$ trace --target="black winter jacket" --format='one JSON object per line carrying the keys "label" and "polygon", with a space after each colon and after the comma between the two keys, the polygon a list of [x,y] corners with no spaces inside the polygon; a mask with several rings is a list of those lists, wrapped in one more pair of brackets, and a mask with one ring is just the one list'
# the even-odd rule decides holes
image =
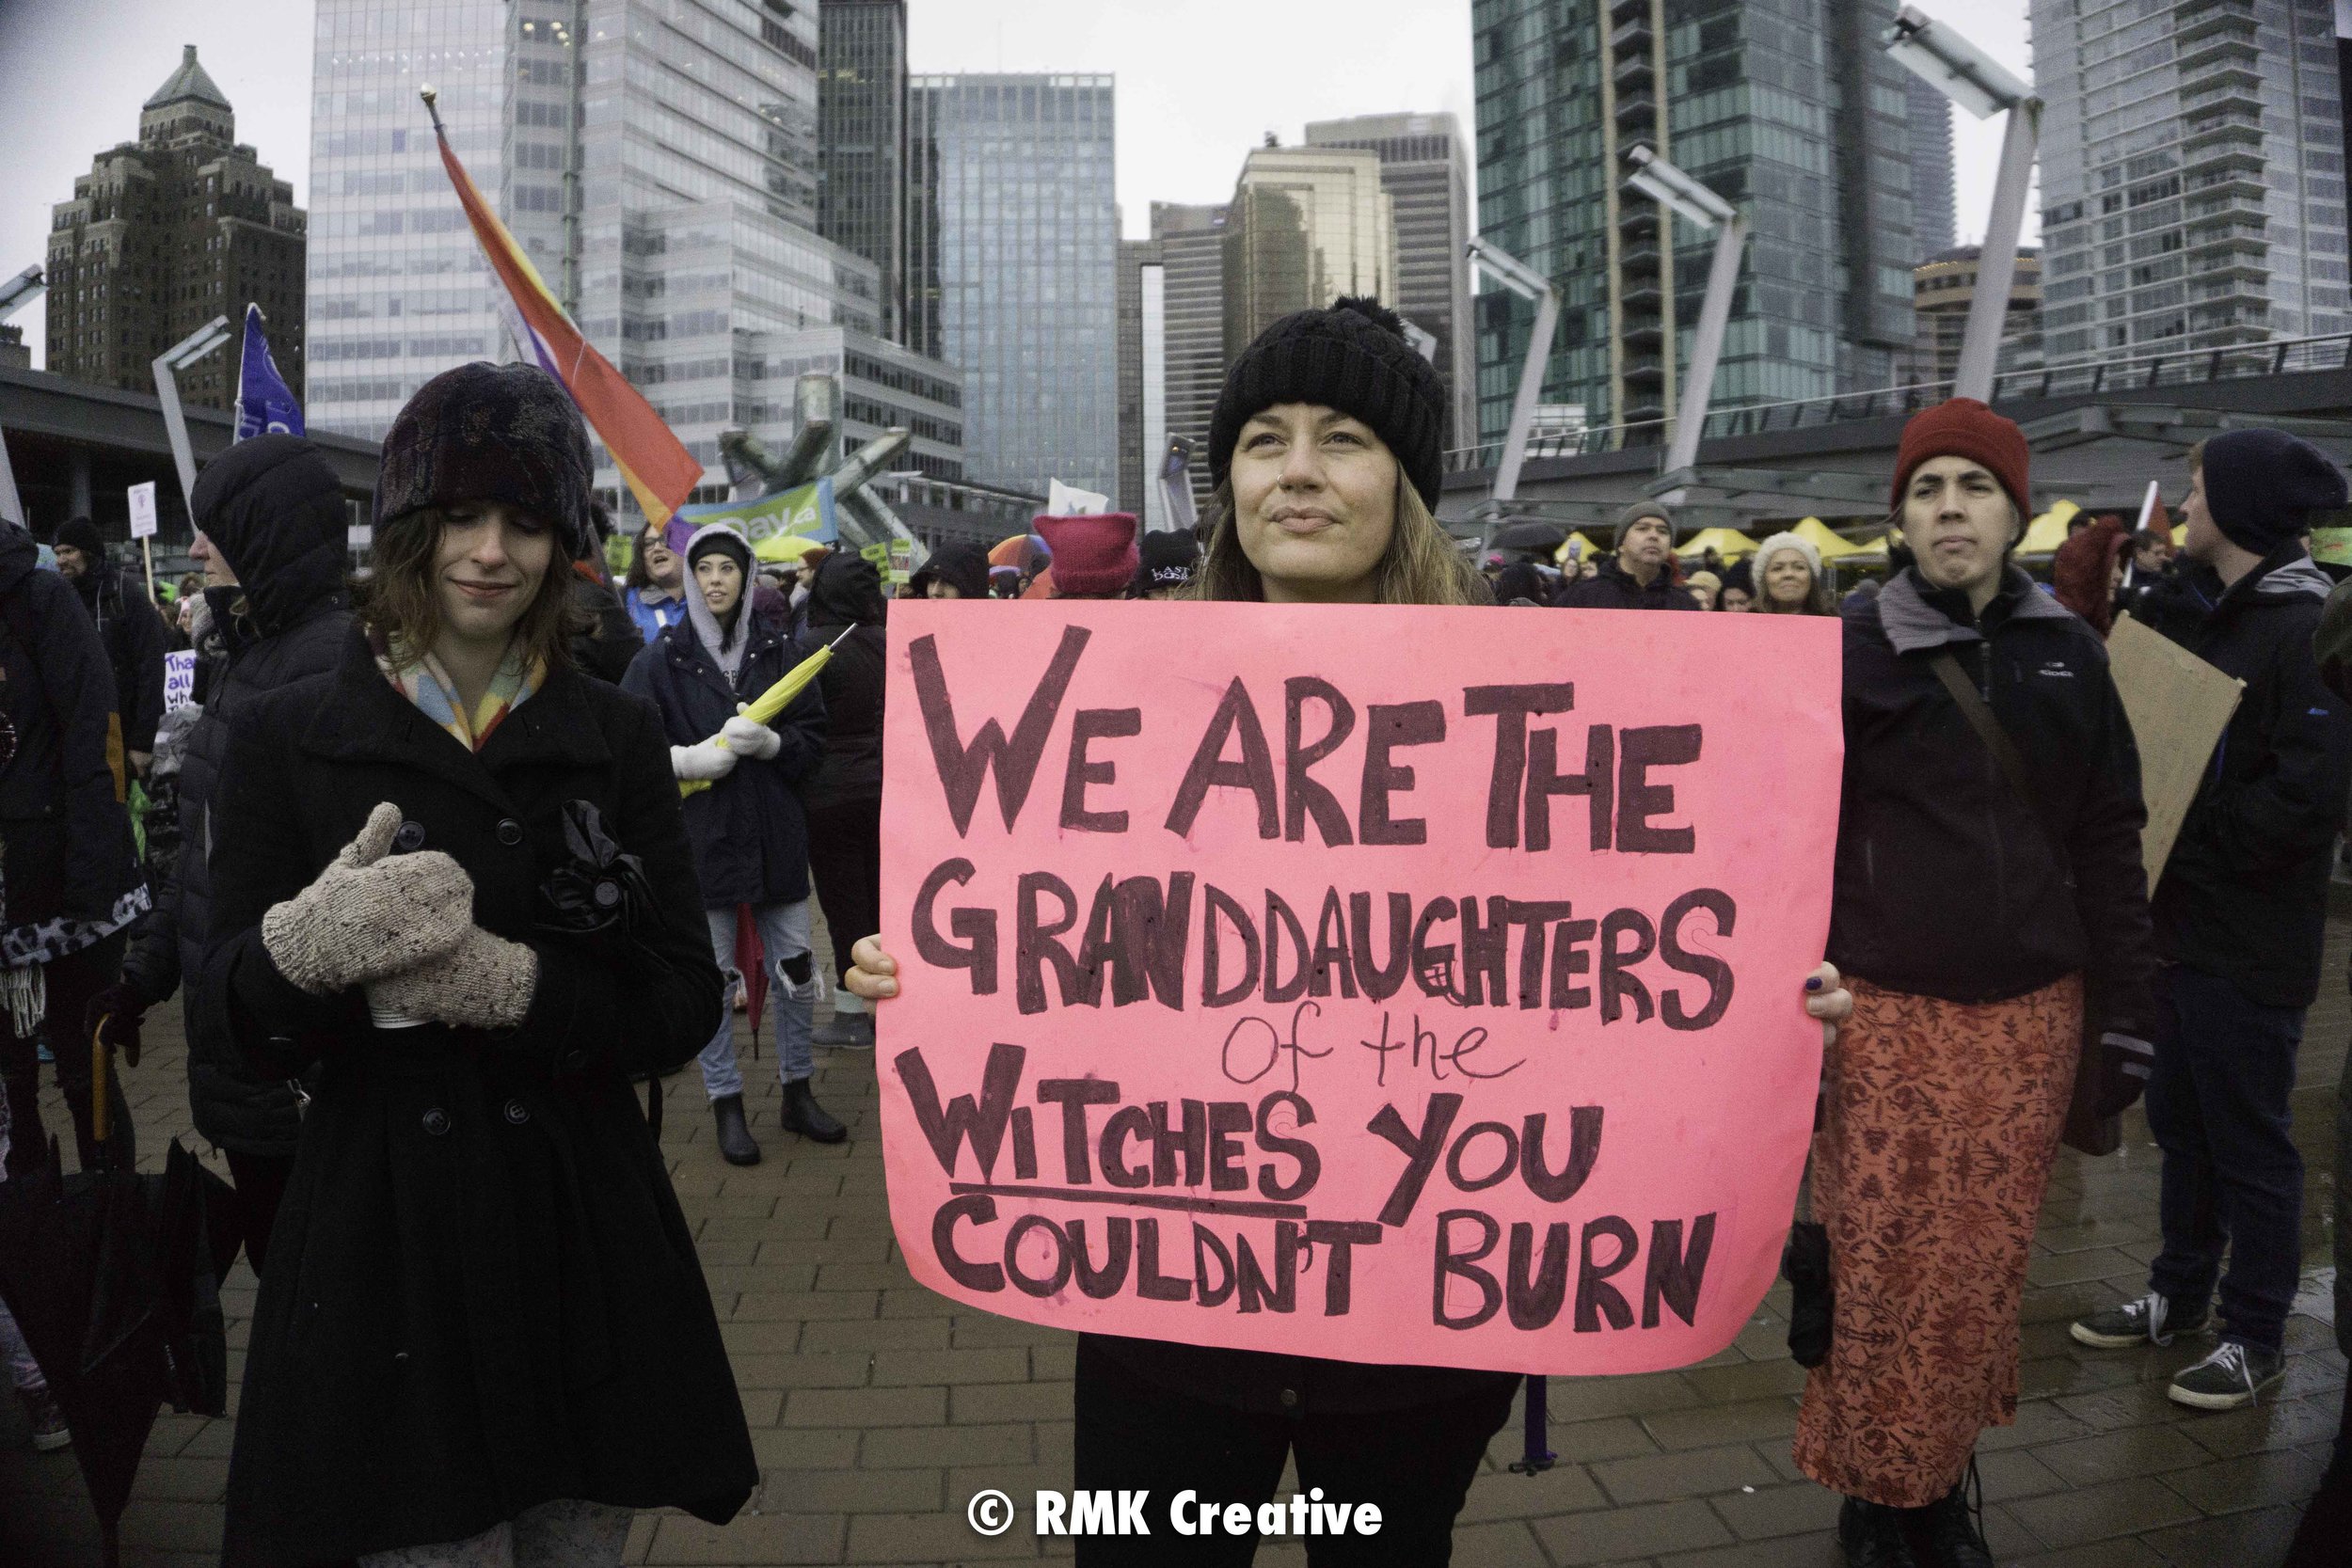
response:
{"label": "black winter jacket", "polygon": [[[1969,1005],[2010,999],[2084,972],[2090,1018],[2099,1028],[2145,1037],[2152,960],[2139,836],[2145,818],[2136,745],[2096,632],[2011,566],[1999,594],[1976,617],[1960,593],[1931,591],[1913,569],[1895,577],[1876,598],[1844,610],[1844,767],[1829,957],[1843,972],[1897,990]],[[1931,656],[1947,649],[1986,700],[2025,761],[2040,801],[2025,802],[1931,668]],[[2066,860],[2053,855],[2051,830],[2064,840]]]}
{"label": "black winter jacket", "polygon": [[[245,711],[272,691],[338,667],[352,622],[342,588],[347,538],[343,499],[331,469],[297,438],[277,435],[243,442],[207,469],[197,489],[199,527],[241,578],[239,586],[207,588],[205,599],[222,654],[219,668],[208,680],[203,714],[188,740],[178,784],[182,847],[173,894],[142,927],[123,967],[126,980],[149,1006],[169,995],[175,984],[199,981],[213,917],[211,851],[217,838],[210,816],[231,728]],[[191,1110],[198,1132],[217,1146],[247,1155],[291,1157],[301,1131],[297,1093],[283,1074],[257,1073],[243,1062],[199,995],[200,983],[187,983],[183,994]]]}
{"label": "black winter jacket", "polygon": [[[647,705],[569,669],[559,671],[504,720],[477,754],[422,715],[388,682],[355,631],[336,670],[263,694],[239,711],[215,800],[215,925],[203,990],[228,1037],[259,1069],[278,1075],[321,1062],[253,1321],[229,1487],[224,1568],[292,1568],[476,1535],[540,1502],[572,1497],[640,1509],[676,1506],[723,1524],[756,1483],[756,1465],[692,1239],[629,1079],[675,1068],[704,1046],[720,1020],[721,995],[660,720]],[[539,974],[525,1022],[511,1031],[372,1028],[361,990],[314,998],[282,977],[260,937],[263,913],[307,886],[387,800],[419,831],[409,842],[450,853],[472,877],[476,922],[537,952]],[[568,801],[588,800],[653,886],[652,911],[619,950],[544,935],[537,890],[566,856],[562,815]]]}
{"label": "black winter jacket", "polygon": [[0,711],[16,733],[14,752],[0,767],[0,847],[7,856],[5,927],[14,930],[61,916],[95,922],[114,918],[125,897],[143,886],[116,757],[109,757],[116,725],[114,680],[102,641],[65,578],[38,567],[38,547],[28,532],[0,522]]}
{"label": "black winter jacket", "polygon": [[874,566],[855,557],[836,551],[819,564],[807,606],[810,650],[839,641],[820,676],[827,724],[824,752],[816,770],[799,786],[803,804],[811,811],[880,799],[882,792],[883,718],[886,677],[885,609]]}
{"label": "black winter jacket", "polygon": [[[783,743],[773,760],[741,760],[726,777],[685,799],[685,816],[704,906],[712,909],[803,900],[810,892],[805,816],[793,787],[814,770],[825,746],[826,710],[820,684],[812,683],[772,724]],[[753,609],[744,656],[732,686],[700,641],[693,617],[672,626],[640,652],[622,681],[622,689],[653,702],[669,744],[685,747],[718,736],[725,721],[788,672],[803,657],[779,623]]]}
{"label": "black winter jacket", "polygon": [[115,678],[117,708],[121,720],[123,743],[127,751],[151,754],[155,731],[164,711],[165,656],[167,651],[167,630],[136,574],[109,562],[95,562],[72,584],[98,630]]}
{"label": "black winter jacket", "polygon": [[636,623],[613,588],[601,579],[575,565],[573,593],[578,609],[591,621],[590,629],[572,640],[574,659],[583,671],[607,683],[618,684],[644,642]]}
{"label": "black winter jacket", "polygon": [[2266,1006],[2307,1007],[2317,996],[2331,853],[2352,784],[2352,706],[2323,684],[2312,650],[2313,633],[2333,583],[2295,539],[2282,545],[2226,591],[2210,568],[2192,563],[2171,580],[2171,591],[2146,603],[2152,626],[2247,686],[2179,834],[2153,899],[2157,948],[2165,958],[2231,981]]}
{"label": "black winter jacket", "polygon": [[1700,608],[1688,590],[1674,583],[1671,566],[1663,567],[1646,587],[1621,567],[1614,555],[1601,557],[1594,578],[1580,578],[1567,584],[1553,602],[1555,608],[1676,610],[1696,610]]}

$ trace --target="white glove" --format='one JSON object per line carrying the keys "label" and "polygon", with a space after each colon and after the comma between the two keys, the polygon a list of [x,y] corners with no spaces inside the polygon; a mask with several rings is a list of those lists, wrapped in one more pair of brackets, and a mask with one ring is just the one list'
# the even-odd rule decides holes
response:
{"label": "white glove", "polygon": [[671,756],[674,775],[682,782],[713,782],[724,778],[731,772],[739,758],[733,751],[723,749],[708,740],[690,746],[672,746]]}
{"label": "white glove", "polygon": [[728,720],[723,727],[720,737],[732,752],[756,760],[765,761],[773,759],[781,749],[781,736],[772,729],[743,716],[747,705],[739,705],[738,717]]}

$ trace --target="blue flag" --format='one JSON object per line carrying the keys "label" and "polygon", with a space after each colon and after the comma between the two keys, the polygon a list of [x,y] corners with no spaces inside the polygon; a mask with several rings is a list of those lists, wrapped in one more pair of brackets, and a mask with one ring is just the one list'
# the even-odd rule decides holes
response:
{"label": "blue flag", "polygon": [[302,410],[276,368],[264,333],[262,317],[258,306],[248,304],[246,319],[238,394],[236,399],[234,440],[239,441],[264,434],[278,433],[305,436],[306,430]]}

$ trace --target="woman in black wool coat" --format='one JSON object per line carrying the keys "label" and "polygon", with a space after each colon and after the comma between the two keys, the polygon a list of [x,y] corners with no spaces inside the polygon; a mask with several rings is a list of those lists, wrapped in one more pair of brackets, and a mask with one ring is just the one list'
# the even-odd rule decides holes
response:
{"label": "woman in black wool coat", "polygon": [[[256,1066],[285,1074],[320,1063],[255,1315],[229,1485],[226,1568],[284,1568],[355,1558],[370,1568],[523,1561],[618,1564],[635,1510],[675,1505],[714,1523],[733,1517],[757,1479],[744,1420],[693,1244],[629,1080],[679,1066],[709,1037],[722,1006],[666,743],[651,705],[570,669],[571,549],[587,521],[591,463],[580,419],[561,388],[535,369],[473,363],[433,379],[405,407],[385,442],[371,577],[339,669],[282,688],[237,715],[215,808],[215,911],[205,990],[226,1037]],[[572,861],[564,826],[586,803],[648,886],[621,937],[553,936],[542,885]]]}

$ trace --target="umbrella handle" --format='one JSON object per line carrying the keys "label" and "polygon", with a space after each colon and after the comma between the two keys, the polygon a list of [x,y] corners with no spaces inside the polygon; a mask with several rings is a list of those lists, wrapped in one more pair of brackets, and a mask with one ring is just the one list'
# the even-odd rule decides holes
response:
{"label": "umbrella handle", "polygon": [[92,1059],[92,1138],[94,1143],[103,1145],[108,1140],[110,1129],[110,1096],[107,1085],[110,1053],[104,1042],[103,1032],[107,1015],[103,1014],[92,1033],[91,1044]]}

